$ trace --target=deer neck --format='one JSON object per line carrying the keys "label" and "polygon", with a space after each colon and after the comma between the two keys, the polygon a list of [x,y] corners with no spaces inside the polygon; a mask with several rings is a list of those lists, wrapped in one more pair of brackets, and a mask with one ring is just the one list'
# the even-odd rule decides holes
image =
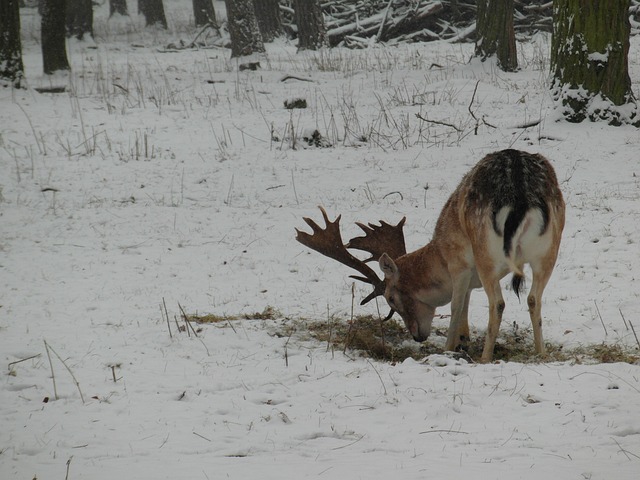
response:
{"label": "deer neck", "polygon": [[445,305],[450,302],[452,293],[452,285],[446,262],[438,243],[432,241],[425,246],[398,259],[401,270],[401,281],[405,290],[412,291],[416,299],[434,307]]}

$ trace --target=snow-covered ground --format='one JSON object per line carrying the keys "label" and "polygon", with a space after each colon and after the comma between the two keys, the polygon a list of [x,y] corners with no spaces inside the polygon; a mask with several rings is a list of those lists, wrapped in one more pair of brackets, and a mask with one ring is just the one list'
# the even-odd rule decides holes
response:
{"label": "snow-covered ground", "polygon": [[[261,70],[239,72],[224,48],[162,53],[150,33],[69,46],[73,70],[68,93],[55,95],[0,89],[0,358],[5,369],[0,381],[0,479],[227,478],[515,478],[636,479],[640,470],[640,370],[636,364],[555,363],[474,365],[440,356],[391,365],[331,350],[305,333],[304,322],[350,317],[352,272],[295,242],[294,229],[305,227],[302,216],[319,217],[318,204],[341,216],[345,239],[358,233],[354,221],[396,221],[407,215],[405,233],[410,250],[427,243],[441,207],[464,173],[486,153],[509,147],[545,154],[555,166],[567,204],[567,223],[556,269],[543,299],[545,340],[568,349],[581,345],[616,344],[633,351],[637,346],[630,324],[640,331],[640,294],[636,281],[640,266],[640,134],[636,128],[558,122],[548,92],[548,36],[519,45],[521,72],[506,74],[489,64],[469,63],[472,45],[435,43],[299,54],[285,41],[270,45]],[[241,320],[203,326],[198,338],[169,330],[159,308],[164,298],[171,318],[179,316],[178,301],[189,313],[253,314],[269,307],[281,312],[275,320]],[[42,86],[40,47],[26,34],[24,57],[29,87]],[[526,307],[507,291],[504,329],[530,329]],[[487,299],[480,290],[471,299],[472,335],[484,335]],[[632,38],[630,71],[636,93],[640,93],[640,37]],[[333,145],[329,148],[305,147],[301,134],[316,129]],[[308,109],[285,110],[283,101],[305,97]],[[376,306],[356,307],[356,313],[376,313]],[[456,127],[420,121],[415,114]],[[447,318],[435,320],[437,328],[446,330]],[[51,347],[52,377],[44,341]],[[357,300],[369,292],[357,285]],[[519,128],[541,118],[539,126]]]}

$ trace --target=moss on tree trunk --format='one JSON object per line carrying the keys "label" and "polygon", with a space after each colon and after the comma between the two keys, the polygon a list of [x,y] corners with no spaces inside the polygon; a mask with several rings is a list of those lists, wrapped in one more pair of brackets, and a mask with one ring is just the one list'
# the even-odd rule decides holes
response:
{"label": "moss on tree trunk", "polygon": [[553,17],[554,29],[551,48],[552,94],[557,103],[561,105],[565,118],[571,122],[580,122],[587,118],[594,120],[605,120],[614,125],[640,122],[628,72],[628,59],[630,26],[628,17],[629,0],[554,0]]}

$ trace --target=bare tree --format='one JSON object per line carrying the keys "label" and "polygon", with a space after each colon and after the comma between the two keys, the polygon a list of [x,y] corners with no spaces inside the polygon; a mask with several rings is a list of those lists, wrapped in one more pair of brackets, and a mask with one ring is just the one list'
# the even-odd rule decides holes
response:
{"label": "bare tree", "polygon": [[283,29],[279,1],[277,0],[253,0],[254,6],[259,27],[264,42],[271,42],[276,38],[283,34]]}
{"label": "bare tree", "polygon": [[225,0],[227,10],[228,28],[230,34],[232,47],[231,58],[238,57],[247,56],[252,54],[265,52],[263,40],[259,30],[254,8],[253,0]]}
{"label": "bare tree", "polygon": [[477,0],[477,12],[475,56],[480,57],[483,61],[490,57],[496,56],[499,68],[505,71],[516,71],[518,66],[514,27],[514,0]]}
{"label": "bare tree", "polygon": [[555,0],[553,6],[553,32],[551,49],[552,95],[561,109],[564,116],[569,122],[580,122],[588,118],[593,121],[603,120],[613,125],[628,123],[640,126],[640,116],[636,100],[631,89],[631,82],[628,71],[628,59],[630,30],[629,13],[630,0]]}
{"label": "bare tree", "polygon": [[86,35],[93,36],[93,7],[92,0],[66,0],[66,34],[68,38],[74,37],[80,40],[82,40]]}
{"label": "bare tree", "polygon": [[295,17],[298,33],[298,50],[316,50],[328,44],[324,20],[319,0],[294,0]]}
{"label": "bare tree", "polygon": [[204,26],[208,24],[216,25],[217,21],[215,12],[212,0],[192,0],[193,7],[195,23],[196,27]]}
{"label": "bare tree", "polygon": [[128,16],[128,10],[126,0],[109,0],[110,12],[110,17],[116,14],[119,14],[124,16]]}
{"label": "bare tree", "polygon": [[146,26],[158,26],[167,30],[167,22],[164,8],[162,0],[138,0],[138,11],[144,15],[146,22]]}
{"label": "bare tree", "polygon": [[65,0],[42,0],[41,5],[41,39],[43,58],[43,69],[45,74],[51,74],[57,71],[70,69],[66,51],[65,26]]}

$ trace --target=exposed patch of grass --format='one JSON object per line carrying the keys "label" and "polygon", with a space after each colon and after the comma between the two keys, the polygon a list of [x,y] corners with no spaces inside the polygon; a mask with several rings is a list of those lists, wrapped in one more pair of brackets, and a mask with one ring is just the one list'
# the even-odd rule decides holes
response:
{"label": "exposed patch of grass", "polygon": [[223,323],[236,320],[243,320],[241,319],[250,320],[254,319],[263,320],[274,320],[283,316],[274,308],[268,305],[262,312],[256,312],[251,314],[233,315],[219,315],[211,313],[202,315],[198,314],[189,315],[189,320],[199,323]]}
{"label": "exposed patch of grass", "polygon": [[[302,332],[306,332],[315,340],[326,344],[328,348],[377,360],[394,363],[401,362],[408,358],[419,360],[431,355],[444,353],[443,348],[431,340],[421,344],[414,343],[402,323],[395,320],[384,322],[371,315],[354,316],[352,321],[334,318],[323,321],[314,321],[303,319],[287,319],[286,325],[277,327],[286,329],[275,333],[279,337],[290,337],[294,332],[305,337]],[[530,329],[522,329],[514,325],[511,329],[504,325],[500,332],[494,351],[494,361],[504,361],[524,363],[556,362],[591,363],[640,363],[640,351],[617,344],[605,344],[589,345],[568,349],[559,344],[546,342],[546,355],[540,356],[534,350],[532,334]],[[190,315],[189,319],[199,323],[226,323],[239,320],[275,320],[284,318],[280,312],[269,305],[261,312],[238,315]],[[473,332],[471,341],[464,350],[456,354],[472,362],[479,362],[484,345],[484,336]],[[436,337],[446,336],[446,329],[437,329],[432,335]]]}
{"label": "exposed patch of grass", "polygon": [[346,351],[354,351],[373,359],[394,362],[401,362],[407,358],[420,359],[429,354],[425,349],[418,345],[413,345],[407,342],[409,338],[404,326],[393,320],[384,322],[372,316],[355,316],[352,322],[347,322],[335,319],[322,322],[310,322],[306,325],[312,337],[322,342],[326,342],[334,349]]}

